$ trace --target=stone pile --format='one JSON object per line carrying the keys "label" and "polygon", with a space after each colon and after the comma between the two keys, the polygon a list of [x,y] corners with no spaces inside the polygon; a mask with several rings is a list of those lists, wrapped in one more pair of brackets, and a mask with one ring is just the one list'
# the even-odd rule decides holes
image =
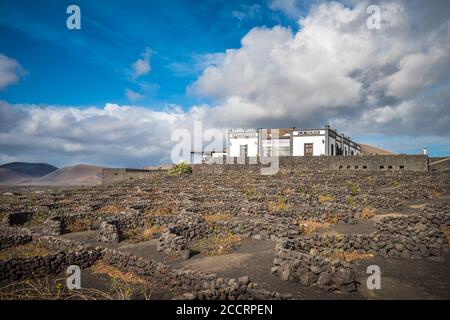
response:
{"label": "stone pile", "polygon": [[119,230],[116,224],[116,221],[112,220],[106,220],[101,222],[99,228],[97,232],[97,241],[102,242],[107,242],[118,243],[120,240],[120,235]]}
{"label": "stone pile", "polygon": [[42,232],[45,235],[57,236],[62,235],[65,231],[65,223],[63,219],[58,217],[50,217],[44,222],[44,226]]}
{"label": "stone pile", "polygon": [[190,250],[188,247],[188,242],[186,238],[170,232],[174,230],[169,230],[171,231],[164,232],[158,240],[157,245],[157,250],[164,253],[169,256],[178,256],[184,259],[189,259],[191,254]]}

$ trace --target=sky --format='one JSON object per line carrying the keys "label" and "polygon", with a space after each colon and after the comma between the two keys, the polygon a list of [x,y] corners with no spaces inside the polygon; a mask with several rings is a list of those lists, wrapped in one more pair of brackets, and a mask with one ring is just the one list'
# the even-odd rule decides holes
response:
{"label": "sky", "polygon": [[[0,163],[14,161],[45,162],[60,166],[84,163],[121,167],[133,167],[170,162],[174,143],[172,136],[176,130],[185,129],[191,132],[194,121],[201,121],[204,129],[280,127],[317,128],[329,124],[358,142],[371,144],[399,153],[421,153],[426,146],[432,156],[450,155],[450,3],[445,0],[417,1],[322,1],[272,0],[254,1],[185,0],[157,1],[131,0],[124,1],[0,0]],[[81,12],[81,30],[69,30],[66,25],[67,6],[77,4]],[[378,29],[368,28],[367,21],[371,16],[366,9],[374,4],[380,9],[380,25]]]}

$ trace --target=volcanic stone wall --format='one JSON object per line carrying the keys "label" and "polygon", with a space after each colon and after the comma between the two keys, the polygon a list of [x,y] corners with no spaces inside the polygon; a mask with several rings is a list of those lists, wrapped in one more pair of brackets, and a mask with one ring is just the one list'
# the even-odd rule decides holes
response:
{"label": "volcanic stone wall", "polygon": [[167,170],[149,170],[139,169],[117,168],[118,169],[112,168],[106,168],[102,170],[102,184],[112,184],[117,182],[139,180],[148,178],[155,175],[160,175]]}
{"label": "volcanic stone wall", "polygon": [[346,292],[356,291],[356,283],[355,268],[351,263],[338,259],[329,259],[319,254],[318,250],[314,247],[310,247],[308,243],[302,242],[309,239],[304,240],[296,239],[291,239],[278,243],[276,247],[276,253],[272,272],[277,274],[283,280],[292,280],[301,282],[304,286],[317,286],[324,289],[331,290],[338,290]]}
{"label": "volcanic stone wall", "polygon": [[[428,157],[423,155],[362,155],[358,156],[330,156],[308,157],[279,157],[279,173],[290,173],[306,171],[332,171],[339,170],[343,171],[348,170],[365,170],[369,171],[390,170],[421,171],[428,171]],[[223,160],[223,164],[202,164],[194,165],[193,172],[197,174],[220,174],[230,172],[236,172],[261,174],[261,168],[269,166],[260,163],[267,163],[267,159],[253,158],[240,159],[238,158],[228,158],[228,160]]]}
{"label": "volcanic stone wall", "polygon": [[19,231],[16,229],[7,227],[4,227],[0,228],[0,250],[30,242],[32,239],[31,233],[27,231]]}
{"label": "volcanic stone wall", "polygon": [[54,275],[61,273],[70,265],[78,265],[82,269],[87,268],[100,259],[106,263],[124,272],[132,272],[154,283],[173,291],[178,294],[183,294],[183,299],[219,299],[223,300],[262,299],[287,299],[292,296],[268,291],[253,282],[246,276],[235,279],[218,278],[216,274],[209,274],[183,269],[176,269],[162,263],[153,260],[135,256],[135,255],[101,247],[88,247],[78,242],[49,236],[33,235],[33,241],[40,245],[57,252],[44,257],[39,256],[24,258],[18,258],[0,261],[0,280],[15,280],[25,277],[35,276]]}

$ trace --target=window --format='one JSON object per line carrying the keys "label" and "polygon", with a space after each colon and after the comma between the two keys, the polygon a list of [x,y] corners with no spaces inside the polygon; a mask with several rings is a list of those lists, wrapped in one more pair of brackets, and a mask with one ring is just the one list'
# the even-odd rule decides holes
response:
{"label": "window", "polygon": [[313,143],[305,143],[304,146],[304,155],[307,156],[313,156]]}
{"label": "window", "polygon": [[367,166],[363,166],[363,169],[367,169]]}
{"label": "window", "polygon": [[343,168],[343,166],[341,164],[339,167],[339,170],[342,170]]}
{"label": "window", "polygon": [[384,166],[380,166],[379,168],[380,170],[384,169]]}
{"label": "window", "polygon": [[355,166],[355,169],[359,169],[359,166]]}
{"label": "window", "polygon": [[400,166],[399,167],[400,170],[404,170],[405,167],[402,165]]}
{"label": "window", "polygon": [[388,166],[388,169],[393,169],[393,167],[392,166]]}
{"label": "window", "polygon": [[331,144],[331,154],[333,157],[334,153],[334,144]]}

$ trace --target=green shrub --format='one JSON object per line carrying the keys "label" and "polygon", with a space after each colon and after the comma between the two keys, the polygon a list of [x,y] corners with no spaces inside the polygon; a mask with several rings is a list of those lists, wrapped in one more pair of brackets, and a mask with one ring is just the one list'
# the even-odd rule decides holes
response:
{"label": "green shrub", "polygon": [[353,184],[351,187],[351,194],[353,195],[357,195],[359,191],[358,186],[357,186]]}
{"label": "green shrub", "polygon": [[191,165],[185,162],[183,162],[176,165],[172,168],[167,171],[168,175],[173,176],[178,176],[180,175],[192,173],[192,169]]}

